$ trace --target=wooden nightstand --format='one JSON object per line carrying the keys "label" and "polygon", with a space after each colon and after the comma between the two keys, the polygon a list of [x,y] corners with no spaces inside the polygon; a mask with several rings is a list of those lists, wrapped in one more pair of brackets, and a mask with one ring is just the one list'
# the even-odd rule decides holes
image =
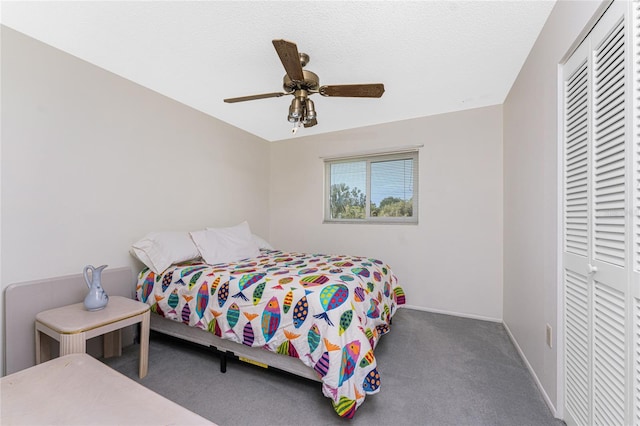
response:
{"label": "wooden nightstand", "polygon": [[139,323],[141,324],[140,341],[140,354],[139,375],[141,379],[147,375],[148,365],[149,321],[149,305],[127,298],[113,295],[104,309],[91,312],[85,309],[83,303],[79,303],[41,312],[36,315],[35,330],[36,364],[49,360],[51,357],[49,340],[42,338],[41,333],[46,334],[60,343],[60,356],[75,353],[86,353],[86,340],[97,336],[104,335],[104,357],[116,356],[121,354],[121,337],[120,332],[123,327]]}

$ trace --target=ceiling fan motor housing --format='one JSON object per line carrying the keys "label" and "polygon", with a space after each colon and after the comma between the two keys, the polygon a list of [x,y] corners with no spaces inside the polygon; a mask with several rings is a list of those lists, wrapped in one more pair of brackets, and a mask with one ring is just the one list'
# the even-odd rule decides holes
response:
{"label": "ceiling fan motor housing", "polygon": [[283,78],[283,90],[288,93],[291,93],[299,89],[304,89],[304,90],[317,92],[319,87],[319,79],[318,75],[308,70],[303,70],[303,74],[304,80],[300,81],[293,81],[287,74]]}

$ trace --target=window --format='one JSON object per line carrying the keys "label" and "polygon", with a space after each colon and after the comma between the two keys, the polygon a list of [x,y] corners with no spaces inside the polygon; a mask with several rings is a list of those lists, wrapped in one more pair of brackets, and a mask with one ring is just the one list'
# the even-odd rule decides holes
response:
{"label": "window", "polygon": [[380,222],[417,223],[417,206],[418,158],[417,151],[401,153],[343,158],[325,160],[325,222],[359,222],[375,223]]}

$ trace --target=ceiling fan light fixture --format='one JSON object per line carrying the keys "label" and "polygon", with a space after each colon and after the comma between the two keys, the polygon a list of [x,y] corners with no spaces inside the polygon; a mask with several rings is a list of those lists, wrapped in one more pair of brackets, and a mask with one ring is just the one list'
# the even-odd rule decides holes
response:
{"label": "ceiling fan light fixture", "polygon": [[316,118],[317,114],[315,108],[314,103],[311,99],[307,99],[306,102],[306,109],[305,120],[310,121]]}
{"label": "ceiling fan light fixture", "polygon": [[295,97],[292,101],[289,110],[288,121],[291,122],[299,121],[303,115],[303,104],[300,98]]}

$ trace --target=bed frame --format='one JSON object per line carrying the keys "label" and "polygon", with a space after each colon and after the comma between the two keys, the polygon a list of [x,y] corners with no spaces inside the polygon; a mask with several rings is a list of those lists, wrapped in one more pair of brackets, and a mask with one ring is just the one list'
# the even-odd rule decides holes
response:
{"label": "bed frame", "polygon": [[251,347],[218,337],[212,333],[198,328],[191,327],[183,323],[168,319],[152,313],[150,324],[151,330],[213,349],[220,357],[220,363],[221,372],[226,372],[227,358],[233,358],[259,367],[279,370],[319,382],[321,381],[314,370],[302,363],[299,359],[276,353],[257,347]]}

